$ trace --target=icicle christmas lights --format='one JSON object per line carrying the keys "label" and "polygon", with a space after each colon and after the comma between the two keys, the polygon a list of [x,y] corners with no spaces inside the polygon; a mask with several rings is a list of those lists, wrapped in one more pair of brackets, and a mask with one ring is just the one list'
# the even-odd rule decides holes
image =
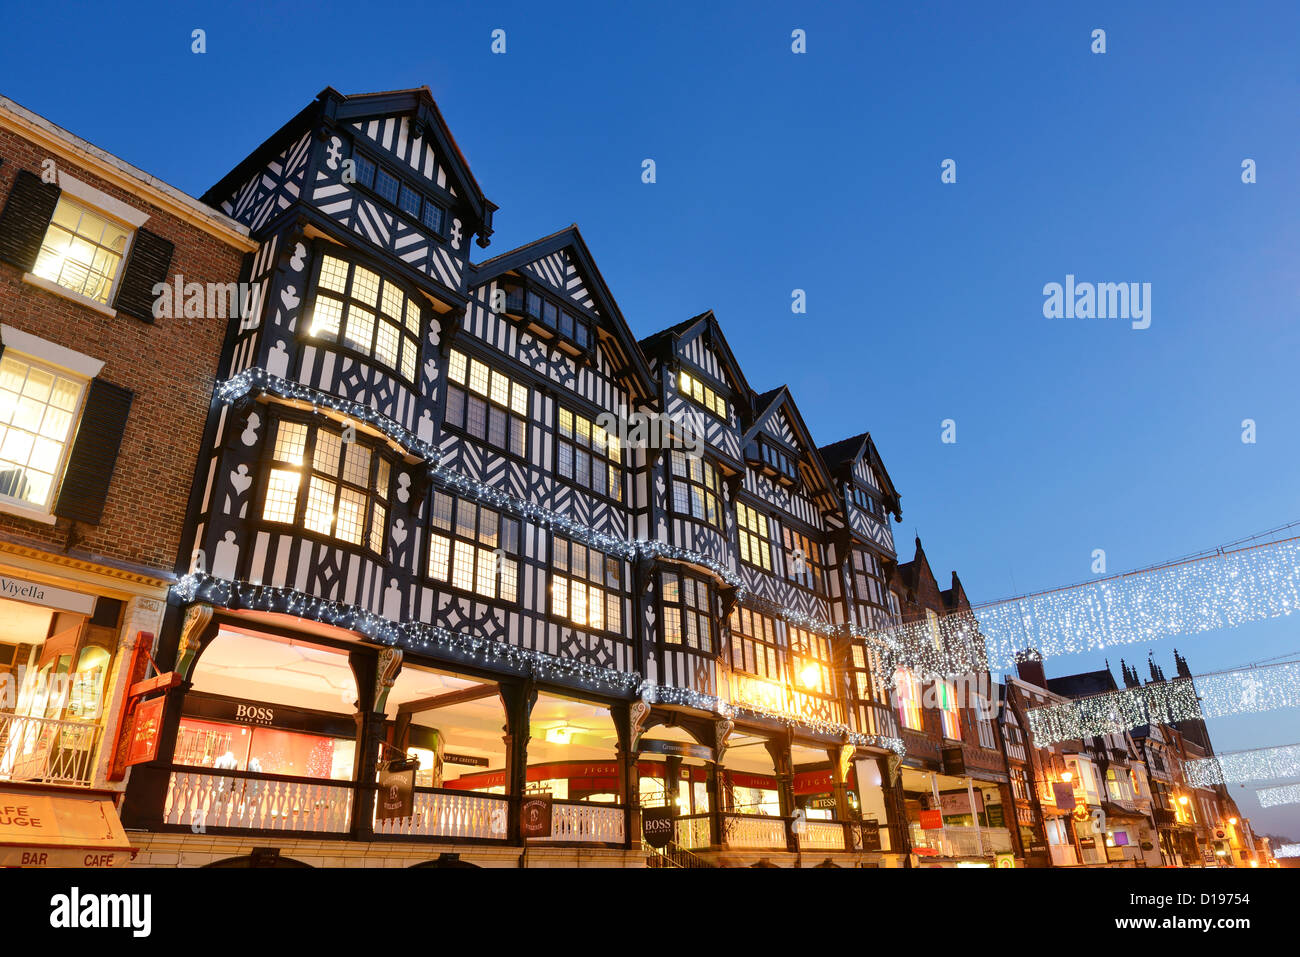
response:
{"label": "icicle christmas lights", "polygon": [[[1288,539],[1064,589],[985,605],[974,609],[979,631],[985,637],[988,660],[994,667],[1010,669],[1023,649],[1035,648],[1043,658],[1098,650],[1143,641],[1233,627],[1244,623],[1288,615],[1300,607],[1300,539]],[[921,621],[879,630],[882,635],[897,637],[903,646],[916,642],[932,627]],[[939,619],[941,636],[966,634],[972,626],[959,614]],[[952,674],[970,669],[958,661],[944,665]]]}
{"label": "icicle christmas lights", "polygon": [[1226,753],[1184,763],[1184,774],[1189,787],[1210,787],[1222,784],[1300,777],[1300,744]]}
{"label": "icicle christmas lights", "polygon": [[1030,709],[1027,716],[1035,745],[1040,747],[1059,742],[1128,731],[1149,723],[1168,723],[1199,718],[1201,714],[1192,680],[1179,679],[1174,681],[1152,684]]}
{"label": "icicle christmas lights", "polygon": [[1036,742],[1046,745],[1060,741],[1132,730],[1144,724],[1202,719],[1300,706],[1300,662],[1280,663],[1159,682],[1033,709],[1028,712],[1029,723]]}
{"label": "icicle christmas lights", "polygon": [[898,738],[854,732],[846,725],[775,710],[733,704],[717,697],[692,690],[644,682],[638,690],[642,700],[649,704],[669,704],[711,712],[725,718],[731,718],[748,716],[763,719],[780,721],[788,726],[798,726],[845,739],[856,746],[874,747],[893,751],[901,756],[906,754],[904,743]]}
{"label": "icicle christmas lights", "polygon": [[1258,789],[1256,795],[1261,807],[1265,808],[1290,804],[1300,804],[1300,784],[1291,784],[1277,787]]}
{"label": "icicle christmas lights", "polygon": [[449,654],[484,664],[493,664],[536,675],[541,678],[577,682],[588,688],[624,694],[635,689],[641,681],[640,673],[619,671],[525,649],[505,642],[456,632],[441,627],[419,622],[394,622],[356,606],[310,596],[292,589],[259,585],[216,578],[191,572],[173,586],[173,591],[185,602],[201,601],[231,609],[247,609],[288,614],[323,622],[356,632],[377,643],[398,646],[415,651]]}
{"label": "icicle christmas lights", "polygon": [[1273,858],[1287,858],[1300,857],[1300,843],[1287,844],[1281,845],[1273,852]]}

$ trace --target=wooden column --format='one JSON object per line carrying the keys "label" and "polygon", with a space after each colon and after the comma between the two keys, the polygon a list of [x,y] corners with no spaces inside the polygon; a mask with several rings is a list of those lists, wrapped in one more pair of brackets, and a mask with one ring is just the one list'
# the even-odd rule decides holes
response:
{"label": "wooden column", "polygon": [[506,718],[503,737],[506,752],[505,769],[507,793],[511,799],[507,832],[508,840],[515,844],[521,843],[520,830],[520,814],[521,800],[526,790],[531,711],[536,702],[538,694],[535,680],[530,676],[518,681],[499,683],[498,688]]}
{"label": "wooden column", "polygon": [[710,805],[709,821],[710,827],[710,846],[716,849],[721,847],[724,839],[725,829],[723,818],[723,776],[725,772],[718,761],[708,762],[706,784]]}
{"label": "wooden column", "polygon": [[[624,702],[611,705],[610,710],[617,736],[616,762],[618,770],[618,789],[619,801],[624,807],[626,847],[630,848],[640,846],[641,820],[639,797],[639,780],[636,744],[639,738],[639,732],[635,726],[638,718],[644,719],[639,710],[647,708],[640,701],[633,703]],[[634,705],[639,705],[638,716],[632,714]]]}
{"label": "wooden column", "polygon": [[374,817],[380,744],[384,737],[384,714],[376,711],[376,681],[379,670],[377,653],[368,649],[358,649],[349,653],[349,662],[356,684],[358,700],[355,714],[357,751],[354,763],[354,782],[356,786],[353,795],[351,833],[353,838],[360,841],[369,841],[374,835]]}
{"label": "wooden column", "polygon": [[849,799],[848,774],[855,749],[852,744],[842,744],[826,749],[831,763],[832,775],[832,795],[835,801],[836,818],[844,824],[845,849],[851,851],[855,849],[854,826],[852,822],[853,816]]}
{"label": "wooden column", "polygon": [[[788,819],[793,817],[795,810],[795,802],[791,748],[792,742],[790,733],[786,732],[779,737],[768,740],[764,745],[772,759],[778,786],[779,807],[782,817]],[[787,824],[787,849],[793,852],[798,850],[797,837]]]}

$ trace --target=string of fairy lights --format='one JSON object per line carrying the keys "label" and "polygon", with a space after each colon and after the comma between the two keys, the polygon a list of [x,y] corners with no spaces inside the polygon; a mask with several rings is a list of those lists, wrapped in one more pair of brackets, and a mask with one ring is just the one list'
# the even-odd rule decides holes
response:
{"label": "string of fairy lights", "polygon": [[1257,789],[1256,795],[1261,807],[1265,808],[1291,804],[1300,804],[1300,784],[1291,784],[1276,787]]}
{"label": "string of fairy lights", "polygon": [[1126,731],[1151,723],[1168,723],[1274,710],[1300,706],[1300,662],[1287,661],[1158,682],[1034,708],[1028,711],[1028,718],[1035,740],[1044,744]]}
{"label": "string of fairy lights", "polygon": [[1281,844],[1273,853],[1273,857],[1278,858],[1291,858],[1300,857],[1300,843]]}
{"label": "string of fairy lights", "polygon": [[1185,762],[1183,768],[1186,781],[1190,787],[1210,787],[1225,784],[1300,777],[1300,743],[1285,746],[1271,747],[1224,753],[1201,759]]}

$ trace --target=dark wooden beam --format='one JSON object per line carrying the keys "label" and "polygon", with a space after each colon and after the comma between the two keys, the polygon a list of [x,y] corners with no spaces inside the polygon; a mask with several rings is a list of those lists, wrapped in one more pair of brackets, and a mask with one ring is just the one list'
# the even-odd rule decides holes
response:
{"label": "dark wooden beam", "polygon": [[398,714],[410,714],[434,710],[493,696],[498,693],[498,686],[494,683],[488,683],[456,691],[412,701],[399,705]]}

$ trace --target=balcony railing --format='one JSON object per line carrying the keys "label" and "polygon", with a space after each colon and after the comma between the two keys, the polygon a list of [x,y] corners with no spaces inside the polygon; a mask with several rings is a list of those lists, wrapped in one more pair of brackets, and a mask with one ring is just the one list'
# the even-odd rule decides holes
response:
{"label": "balcony railing", "polygon": [[801,849],[808,850],[845,850],[845,833],[844,824],[837,821],[815,820],[806,820],[803,824],[802,832],[798,834],[798,839]]}
{"label": "balcony railing", "polygon": [[497,841],[506,841],[512,801],[508,796],[442,789],[418,788],[414,795],[412,817],[380,821],[376,819],[374,826],[375,834],[413,838],[424,837]]}
{"label": "balcony railing", "polygon": [[783,817],[752,815],[724,814],[723,818],[724,832],[724,842],[728,847],[742,849],[785,850],[788,846],[787,836],[788,819]]}
{"label": "balcony railing", "polygon": [[345,782],[205,769],[176,770],[171,773],[164,806],[164,823],[188,828],[199,834],[209,828],[230,828],[303,833],[344,833],[349,832],[354,789],[351,782]]}
{"label": "balcony railing", "polygon": [[101,730],[97,724],[4,714],[0,714],[0,781],[19,783],[41,783],[85,787],[89,787],[93,780],[95,747]]}
{"label": "balcony railing", "polygon": [[552,801],[551,836],[544,838],[530,838],[529,841],[546,842],[566,842],[612,844],[623,844],[625,840],[625,810],[623,805]]}
{"label": "balcony railing", "polygon": [[712,845],[711,824],[711,816],[707,814],[700,814],[681,817],[676,819],[674,843],[687,850],[706,849]]}

